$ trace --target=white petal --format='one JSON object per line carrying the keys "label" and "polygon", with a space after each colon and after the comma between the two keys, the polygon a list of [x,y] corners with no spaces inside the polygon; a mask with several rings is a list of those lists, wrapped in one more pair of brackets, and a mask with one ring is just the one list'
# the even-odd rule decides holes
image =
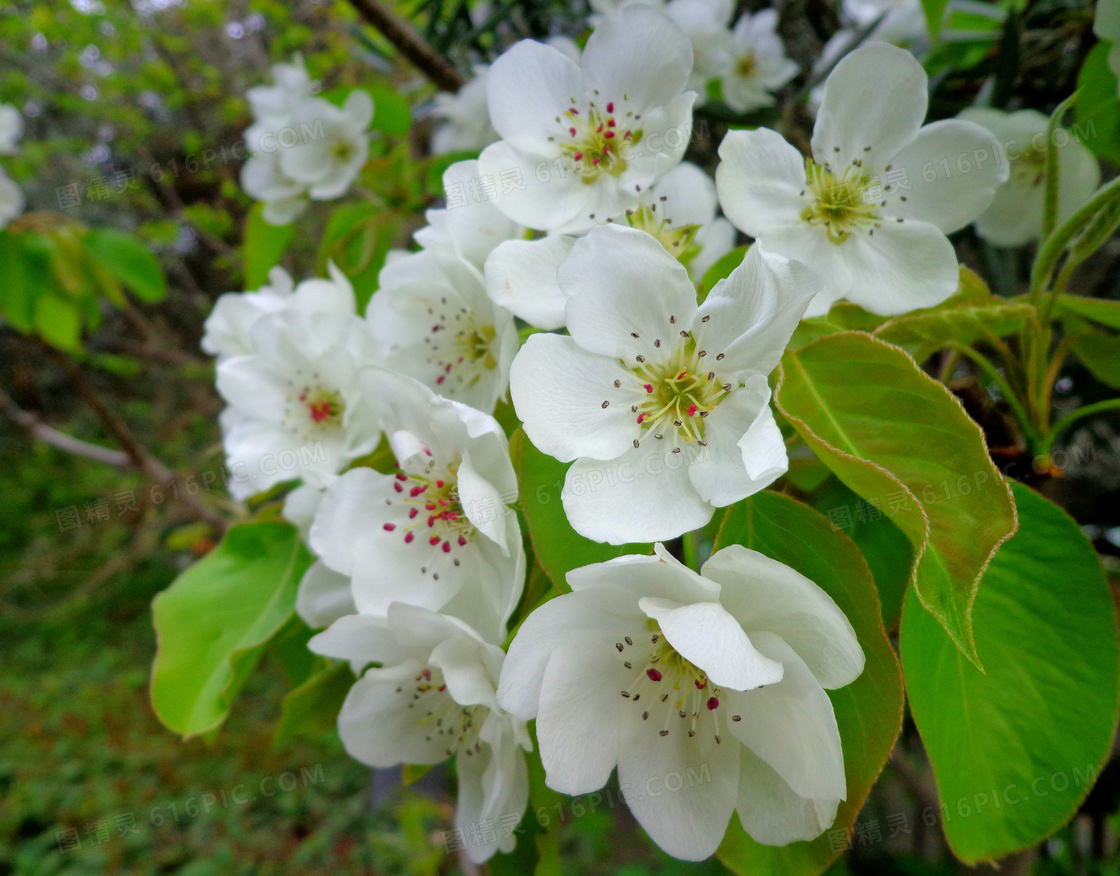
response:
{"label": "white petal", "polygon": [[501,55],[490,69],[487,86],[491,122],[503,139],[516,148],[532,152],[546,146],[548,138],[563,130],[555,118],[570,106],[570,98],[582,96],[579,67],[562,53],[545,44],[530,40],[522,40]]}
{"label": "white petal", "polygon": [[828,162],[838,170],[858,159],[870,166],[881,167],[914,139],[925,117],[928,103],[927,76],[919,62],[906,50],[880,43],[858,47],[838,63],[825,82],[823,102],[818,113],[812,140],[812,154],[818,163]]}
{"label": "white petal", "polygon": [[576,238],[565,235],[554,235],[537,240],[509,240],[497,246],[486,260],[484,273],[490,298],[533,326],[541,329],[552,330],[564,327],[566,296],[557,283],[557,268],[571,251]]}
{"label": "white petal", "polygon": [[733,810],[738,788],[740,746],[727,739],[717,745],[713,734],[702,733],[691,739],[683,730],[675,727],[664,737],[659,735],[660,727],[631,713],[621,729],[621,746],[618,769],[620,789],[637,820],[658,846],[675,857],[686,860],[702,860],[713,854],[721,841]]}
{"label": "white petal", "polygon": [[496,674],[491,669],[500,669],[503,653],[495,646],[489,646],[465,636],[459,636],[442,641],[432,652],[429,663],[442,671],[448,692],[457,703],[467,706],[483,705],[489,708],[497,708],[495,696]]}
{"label": "white petal", "polygon": [[855,234],[841,245],[852,276],[851,286],[846,296],[849,300],[878,315],[891,316],[917,309],[935,306],[953,294],[959,283],[959,271],[955,251],[945,235],[933,225],[917,220],[896,221],[888,219],[873,235]]}
{"label": "white petal", "polygon": [[[597,227],[575,243],[571,253],[558,269],[559,286],[569,297],[566,308],[567,325],[572,338],[584,349],[629,361],[642,354],[651,355],[654,340],[669,336],[672,331],[689,329],[696,309],[696,292],[686,270],[651,234],[615,225]],[[675,316],[676,322],[670,325],[669,316]]]}
{"label": "white petal", "polygon": [[[720,588],[713,582],[705,579],[690,569],[670,554],[661,543],[654,545],[654,555],[628,554],[605,562],[584,566],[570,571],[567,576],[568,583],[574,592],[593,591],[603,588],[620,588],[633,594],[627,603],[636,612],[638,598],[646,596],[662,598],[683,602],[719,601]],[[615,599],[622,599],[615,589]]]}
{"label": "white petal", "polygon": [[833,824],[840,799],[815,800],[797,795],[776,772],[748,748],[741,748],[740,753],[740,782],[736,809],[743,827],[755,841],[767,845],[781,846],[797,841],[813,840]]}
{"label": "white petal", "polygon": [[784,665],[784,678],[778,683],[746,692],[725,691],[726,705],[735,714],[741,715],[742,720],[729,725],[734,736],[778,772],[797,795],[822,799],[846,798],[843,755],[840,738],[831,701],[799,656],[776,633],[755,633],[752,640],[757,649]]}
{"label": "white petal", "polygon": [[[935,225],[947,234],[956,231],[980,215],[990,204],[998,187],[1008,179],[1008,164],[1001,160],[1000,146],[992,135],[978,124],[950,118],[924,126],[913,142],[891,159],[892,168],[903,174],[909,185],[887,193],[889,215],[918,219]],[[961,166],[968,167],[967,173],[961,171]],[[944,160],[948,172],[941,164]]]}
{"label": "white petal", "polygon": [[783,665],[760,653],[753,645],[737,620],[717,602],[699,602],[684,604],[658,597],[642,597],[638,605],[648,616],[656,621],[677,653],[704,672],[715,685],[736,690],[748,690],[780,681],[783,675]]}
{"label": "white petal", "polygon": [[[613,645],[599,640],[593,647],[589,642],[571,641],[558,646],[552,653],[543,676],[540,692],[540,705],[536,721],[537,737],[549,787],[562,793],[577,794],[593,791],[605,786],[619,758],[619,734],[620,712],[626,703],[620,695],[632,678],[632,673],[624,668]],[[618,638],[642,632],[640,625],[618,631]]]}
{"label": "white petal", "polygon": [[639,429],[629,411],[631,400],[628,384],[616,389],[613,381],[633,378],[616,360],[586,352],[571,338],[548,334],[531,335],[514,360],[510,375],[511,397],[526,434],[538,449],[564,462],[583,456],[610,459],[618,456],[631,447]]}
{"label": "white petal", "polygon": [[349,661],[361,667],[373,662],[397,663],[408,657],[400,647],[386,618],[363,614],[349,614],[336,619],[327,629],[311,638],[307,647],[314,653],[336,659]]}
{"label": "white petal", "polygon": [[679,453],[672,453],[674,448],[649,436],[640,447],[630,449],[611,461],[582,458],[576,460],[567,472],[562,498],[565,511],[573,528],[582,535],[596,541],[618,544],[670,539],[705,525],[714,513],[713,507],[703,500],[689,479],[689,466],[692,458],[703,450],[686,447]]}
{"label": "white petal", "polygon": [[371,669],[354,684],[343,705],[339,718],[339,733],[347,752],[356,759],[373,767],[389,767],[400,763],[421,764],[435,764],[447,759],[445,739],[418,721],[430,710],[440,712],[431,704],[438,702],[451,712],[457,713],[458,708],[447,694],[430,693],[423,712],[408,708],[414,694],[415,677],[425,666],[415,660],[396,667],[384,669]]}
{"label": "white petal", "polygon": [[763,630],[778,633],[808,666],[822,687],[832,689],[848,685],[862,672],[865,658],[850,622],[827,593],[807,578],[788,566],[757,552],[738,545],[732,545],[713,554],[703,567],[701,574],[722,585],[722,602],[748,632]]}
{"label": "white petal", "polygon": [[669,218],[675,226],[694,224],[703,225],[711,221],[715,215],[717,206],[715,184],[710,176],[694,164],[683,161],[650,187],[647,199],[649,203],[656,203],[658,212],[664,218]]}
{"label": "white petal", "polygon": [[566,230],[569,225],[588,227],[595,222],[587,218],[585,208],[589,201],[588,184],[559,158],[559,153],[521,151],[506,141],[500,141],[485,148],[478,158],[480,174],[496,180],[509,179],[513,181],[508,192],[499,193],[493,204],[508,217],[526,227],[545,231]]}
{"label": "white petal", "polygon": [[603,99],[617,102],[623,100],[640,111],[666,105],[686,89],[693,62],[692,46],[683,31],[665,15],[640,5],[631,5],[605,17],[589,38],[582,57],[582,66],[586,90],[598,89]]}
{"label": "white petal", "polygon": [[806,187],[805,162],[800,153],[776,132],[764,127],[753,131],[730,131],[719,146],[720,163],[716,171],[716,185],[722,212],[739,229],[754,237],[759,237],[776,226],[799,223],[803,204],[799,193]]}
{"label": "white petal", "polygon": [[316,560],[307,570],[301,580],[297,594],[296,611],[308,626],[314,629],[320,629],[328,626],[343,616],[353,614],[357,611],[352,598],[349,578],[330,569],[320,560]]}

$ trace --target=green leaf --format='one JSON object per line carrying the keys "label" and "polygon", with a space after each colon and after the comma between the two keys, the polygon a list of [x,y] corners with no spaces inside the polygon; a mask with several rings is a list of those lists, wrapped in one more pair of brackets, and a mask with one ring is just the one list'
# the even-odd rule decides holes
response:
{"label": "green leaf", "polygon": [[399,220],[396,214],[379,209],[369,203],[354,203],[341,206],[332,213],[323,237],[318,256],[319,274],[326,275],[328,261],[333,260],[339,269],[348,276],[354,286],[359,312],[363,310],[377,287],[377,278],[389,250],[394,243],[399,229]]}
{"label": "green leaf", "polygon": [[412,123],[411,112],[408,101],[391,85],[373,84],[365,88],[374,100],[374,114],[371,128],[393,137],[407,137]]}
{"label": "green leaf", "polygon": [[1043,840],[1073,815],[1109,754],[1116,723],[1120,654],[1112,599],[1096,552],[1074,521],[1059,508],[1020,484],[1012,485],[1020,516],[1020,531],[998,551],[984,575],[974,609],[975,639],[988,673],[982,674],[962,659],[944,633],[909,594],[903,615],[901,650],[910,705],[937,779],[942,805],[942,823],[953,851],[967,863],[995,859]]}
{"label": "green leaf", "polygon": [[55,347],[68,351],[74,351],[80,348],[82,327],[81,312],[78,305],[51,292],[39,295],[35,305],[34,328],[42,338]]}
{"label": "green leaf", "polygon": [[1105,332],[1083,321],[1077,328],[1067,325],[1066,330],[1072,334],[1071,349],[1080,361],[1093,375],[1096,379],[1111,387],[1120,388],[1120,335]]}
{"label": "green leaf", "polygon": [[17,330],[30,333],[34,327],[37,298],[51,286],[50,269],[50,255],[36,235],[0,231],[0,312]]}
{"label": "green leaf", "polygon": [[263,217],[264,204],[257,202],[247,216],[242,250],[244,265],[244,281],[246,290],[255,290],[266,284],[270,270],[278,264],[286,251],[294,233],[295,227],[294,223],[282,226],[276,226],[269,223]]}
{"label": "green leaf", "polygon": [[927,27],[932,39],[936,40],[940,32],[946,9],[948,5],[948,0],[921,0],[921,4],[925,15]]}
{"label": "green leaf", "polygon": [[261,657],[265,645],[293,613],[298,582],[310,559],[295,527],[283,522],[240,524],[231,528],[222,543],[155,598],[153,608],[158,645],[152,680],[152,702],[157,715],[168,728],[187,738],[218,728],[228,715],[232,700]]}
{"label": "green leaf", "polygon": [[335,725],[344,700],[356,680],[347,663],[317,658],[317,666],[303,682],[285,695],[281,703],[281,714],[275,733],[274,744],[279,747],[297,736],[317,736],[330,731]]}
{"label": "green leaf", "polygon": [[1112,44],[1101,41],[1088,54],[1079,74],[1077,85],[1076,120],[1074,131],[1087,148],[1100,158],[1104,158],[1120,164],[1120,97],[1118,93],[1117,77],[1108,64],[1108,56]]}
{"label": "green leaf", "polygon": [[140,239],[129,233],[111,228],[101,228],[90,231],[83,240],[86,251],[111,274],[142,301],[148,303],[158,302],[166,296],[168,290],[165,276],[157,258]]}
{"label": "green leaf", "polygon": [[1063,316],[1072,315],[1080,317],[1120,331],[1120,301],[1084,297],[1064,294],[1057,297],[1055,301],[1055,316],[1060,320]]}
{"label": "green leaf", "polygon": [[649,544],[616,546],[594,542],[576,533],[568,522],[561,499],[568,464],[562,463],[536,449],[519,428],[510,439],[510,450],[520,486],[520,505],[527,523],[535,556],[559,592],[569,592],[565,574],[571,570],[585,565],[606,561],[628,553],[650,553],[653,547]]}
{"label": "green leaf", "polygon": [[705,296],[720,280],[724,279],[741,264],[749,248],[749,244],[735,248],[727,253],[710,266],[705,272],[700,282],[700,288]]}
{"label": "green leaf", "polygon": [[872,572],[882,609],[883,622],[888,632],[897,630],[914,560],[914,551],[907,537],[884,512],[859,497],[834,476],[830,475],[828,479],[812,496],[812,506],[828,517],[830,524],[855,542]]}
{"label": "green leaf", "polygon": [[887,320],[872,331],[872,335],[890,343],[910,348],[922,348],[932,350],[949,341],[971,344],[988,336],[1002,337],[1017,333],[1036,310],[1027,300],[1010,300],[991,294],[981,279],[963,265],[961,287],[953,296],[935,307],[916,310]]}
{"label": "green leaf", "polygon": [[775,404],[815,453],[850,489],[878,507],[908,536],[916,555],[911,580],[923,604],[940,621],[959,648],[973,661],[977,660],[971,625],[971,608],[982,571],[996,550],[1016,529],[1015,510],[1007,484],[989,458],[982,431],[966,414],[959,401],[941,384],[924,374],[905,352],[865,333],[847,332],[825,337],[783,357]]}
{"label": "green leaf", "polygon": [[[728,509],[715,544],[717,549],[737,543],[786,563],[824,588],[850,620],[867,659],[864,671],[851,685],[827,692],[834,706],[844,751],[848,799],[841,803],[833,829],[851,827],[885,763],[901,729],[903,700],[900,668],[880,619],[879,602],[868,566],[851,540],[831,526],[825,516],[788,497],[765,490]],[[735,815],[718,853],[719,860],[737,874],[781,874],[785,876],[817,876],[838,855],[827,831],[815,840],[776,847],[757,844],[745,832]]]}

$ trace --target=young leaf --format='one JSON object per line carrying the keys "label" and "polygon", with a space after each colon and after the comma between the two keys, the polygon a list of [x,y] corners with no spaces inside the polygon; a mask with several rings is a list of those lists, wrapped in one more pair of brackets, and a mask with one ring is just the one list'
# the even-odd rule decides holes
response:
{"label": "young leaf", "polygon": [[878,507],[908,536],[916,554],[911,580],[922,604],[937,618],[966,657],[977,662],[971,627],[971,609],[981,573],[996,550],[1016,529],[1015,509],[1008,486],[989,458],[983,434],[944,385],[925,375],[904,351],[863,333],[848,332],[825,337],[784,356],[774,403],[824,463],[852,490]]}
{"label": "young leaf", "polygon": [[[765,490],[728,509],[717,538],[716,550],[733,543],[757,550],[796,569],[825,590],[850,619],[866,658],[865,670],[851,685],[828,692],[835,711],[844,751],[848,798],[840,806],[833,829],[850,828],[892,750],[901,727],[903,700],[900,668],[882,625],[878,600],[871,574],[857,547],[818,512],[786,496]],[[782,874],[786,876],[814,876],[824,871],[839,852],[827,831],[815,840],[777,847],[758,844],[746,834],[736,816],[732,816],[730,827],[717,854],[721,862],[737,874]]]}
{"label": "young leaf", "polygon": [[246,290],[256,290],[267,282],[269,271],[279,263],[285,252],[294,233],[295,225],[274,226],[263,219],[263,203],[257,202],[247,215],[242,250],[244,265],[244,281]]}
{"label": "young leaf", "polygon": [[520,486],[520,504],[526,520],[536,558],[558,590],[569,592],[565,577],[568,571],[589,564],[603,562],[628,553],[650,553],[653,547],[649,544],[613,546],[592,541],[576,533],[569,524],[561,502],[567,465],[539,451],[525,436],[519,428],[510,439],[510,450]]}
{"label": "young leaf", "polygon": [[151,695],[156,714],[168,728],[186,737],[198,735],[218,727],[229,714],[232,700],[262,655],[265,645],[293,613],[298,582],[310,559],[295,527],[283,522],[239,524],[231,528],[222,543],[154,599],[153,610],[158,645],[152,678]]}
{"label": "young leaf", "polygon": [[965,661],[911,593],[906,599],[901,632],[901,650],[909,702],[937,778],[944,831],[954,852],[967,863],[992,860],[1040,842],[1073,816],[1109,755],[1117,718],[1120,648],[1112,599],[1096,552],[1075,522],[1059,508],[1020,484],[1013,484],[1021,530],[1000,549],[985,572],[973,612],[975,636],[986,675]]}
{"label": "young leaf", "polygon": [[318,658],[318,666],[303,682],[285,695],[281,703],[281,715],[274,738],[274,744],[279,747],[296,736],[312,736],[326,732],[335,726],[343,701],[354,683],[355,678],[349,664]]}
{"label": "young leaf", "polygon": [[142,241],[133,235],[113,228],[99,228],[91,231],[82,241],[86,249],[105,269],[143,302],[152,303],[162,300],[167,294],[167,285],[165,276],[157,258]]}

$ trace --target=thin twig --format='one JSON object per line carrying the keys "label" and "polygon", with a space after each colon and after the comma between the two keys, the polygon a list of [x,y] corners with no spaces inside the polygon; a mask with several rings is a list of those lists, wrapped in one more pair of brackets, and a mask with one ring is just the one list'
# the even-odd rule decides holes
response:
{"label": "thin twig", "polygon": [[378,0],[350,0],[351,4],[362,17],[377,30],[432,82],[443,91],[457,92],[465,82],[451,63],[433,49],[411,25],[396,16]]}
{"label": "thin twig", "polygon": [[131,461],[125,453],[83,441],[59,431],[42,422],[33,414],[20,408],[4,390],[0,389],[0,410],[14,422],[28,431],[32,436],[68,453],[120,468],[130,467]]}

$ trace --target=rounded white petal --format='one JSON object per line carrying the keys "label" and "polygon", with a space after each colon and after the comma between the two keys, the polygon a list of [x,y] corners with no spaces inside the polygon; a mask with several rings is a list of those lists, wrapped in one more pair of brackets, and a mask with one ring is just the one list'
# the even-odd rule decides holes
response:
{"label": "rounded white petal", "polygon": [[805,161],[798,151],[776,132],[765,127],[752,131],[730,131],[719,146],[720,163],[716,171],[716,186],[723,214],[738,228],[755,238],[778,226],[801,223],[802,200],[800,194],[806,187]]}
{"label": "rounded white petal", "polygon": [[500,56],[491,67],[487,83],[490,118],[494,128],[509,145],[530,153],[548,147],[548,139],[563,130],[555,118],[569,107],[571,98],[583,95],[579,67],[569,58],[551,46],[531,40],[522,40]]}
{"label": "rounded white petal", "polygon": [[914,139],[925,117],[928,104],[928,79],[921,65],[910,52],[887,44],[879,43],[858,47],[838,63],[825,82],[823,102],[818,113],[812,140],[812,154],[818,163],[828,162],[835,168],[844,168],[856,160],[873,167],[882,167]]}
{"label": "rounded white petal", "polygon": [[782,846],[797,841],[813,840],[833,824],[840,798],[820,800],[798,796],[774,769],[747,748],[740,748],[740,782],[736,809],[744,830],[757,842],[767,845]]}
{"label": "rounded white petal", "polygon": [[808,666],[823,688],[832,689],[847,685],[861,674],[865,659],[851,624],[833,600],[818,585],[788,566],[753,550],[737,545],[732,545],[713,554],[702,568],[702,575],[722,585],[722,603],[747,632],[768,631],[778,634]]}
{"label": "rounded white petal", "polygon": [[296,603],[296,610],[301,619],[312,629],[323,629],[344,616],[354,614],[357,610],[352,597],[349,578],[330,569],[320,560],[316,560],[306,571],[300,582]]}
{"label": "rounded white petal", "polygon": [[576,239],[567,235],[555,235],[536,240],[508,240],[496,247],[486,260],[484,272],[489,298],[536,328],[552,330],[564,327],[567,296],[558,285],[557,272],[559,265],[569,254]]}

